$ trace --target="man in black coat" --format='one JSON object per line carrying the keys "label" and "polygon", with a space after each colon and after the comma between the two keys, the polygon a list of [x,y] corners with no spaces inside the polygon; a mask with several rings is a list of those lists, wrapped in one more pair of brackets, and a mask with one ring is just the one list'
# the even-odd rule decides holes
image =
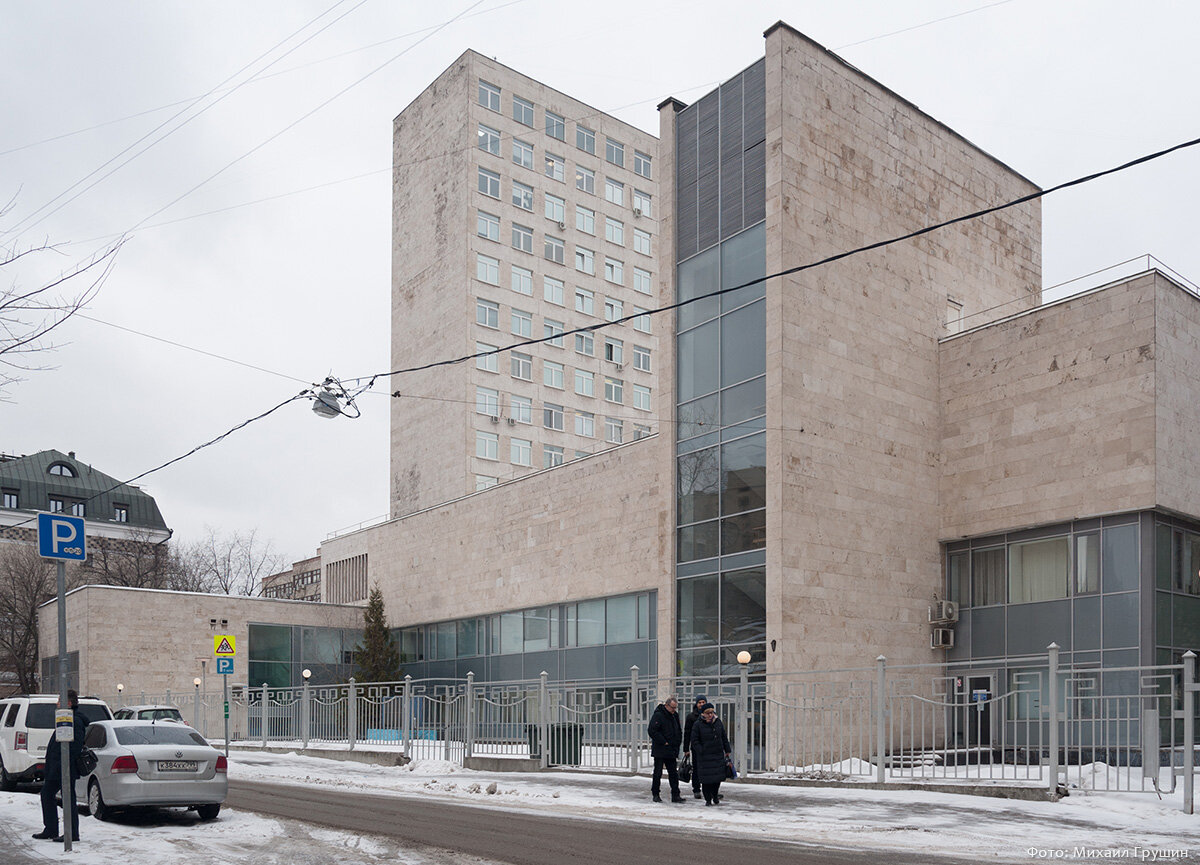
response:
{"label": "man in black coat", "polygon": [[676,803],[684,802],[679,790],[677,759],[683,739],[678,712],[678,700],[672,696],[656,707],[648,726],[648,733],[652,743],[651,749],[654,763],[651,792],[653,802],[661,802],[660,791],[662,771],[666,766],[671,793],[671,802]]}
{"label": "man in black coat", "polygon": [[[701,694],[696,697],[693,710],[686,715],[684,729],[684,746],[687,752],[691,753],[692,732],[695,722],[700,718],[701,707],[707,703],[707,695]],[[691,781],[694,798],[701,799],[701,784],[698,774],[693,768],[691,775]]]}
{"label": "man in black coat", "polygon": [[[64,839],[59,833],[59,818],[56,800],[62,785],[61,743],[57,740],[57,731],[51,737],[47,746],[44,770],[44,780],[40,795],[44,827],[42,831],[33,835],[33,839],[46,839],[61,843]],[[68,693],[68,703],[73,713],[73,739],[69,744],[70,778],[71,788],[61,793],[64,807],[71,801],[72,840],[79,840],[78,808],[74,802],[74,784],[78,777],[76,766],[83,744],[87,722],[79,711],[77,692],[71,689]]]}

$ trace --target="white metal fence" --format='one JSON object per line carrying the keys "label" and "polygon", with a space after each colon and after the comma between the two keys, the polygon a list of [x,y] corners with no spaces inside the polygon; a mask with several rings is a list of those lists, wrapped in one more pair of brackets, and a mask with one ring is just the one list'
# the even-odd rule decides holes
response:
{"label": "white metal fence", "polygon": [[[645,729],[653,708],[669,694],[678,694],[682,713],[702,694],[716,706],[727,727],[739,769],[751,773],[824,779],[978,781],[1041,785],[1054,792],[1061,784],[1101,790],[1172,792],[1182,783],[1185,809],[1191,813],[1195,763],[1195,655],[1189,651],[1179,665],[1094,669],[1060,666],[1054,644],[1046,655],[1008,660],[1003,668],[973,663],[890,667],[881,656],[872,667],[749,678],[744,669],[739,679],[643,679],[635,666],[626,680],[549,682],[545,674],[535,680],[477,683],[474,678],[429,680],[287,688],[234,687],[229,704],[230,740],[307,747],[314,742],[349,748],[393,749],[413,759],[444,760],[459,764],[472,757],[519,758],[552,765],[636,772],[652,763]],[[198,694],[122,695],[109,704],[171,702],[207,737],[223,739],[226,708],[219,697]]]}

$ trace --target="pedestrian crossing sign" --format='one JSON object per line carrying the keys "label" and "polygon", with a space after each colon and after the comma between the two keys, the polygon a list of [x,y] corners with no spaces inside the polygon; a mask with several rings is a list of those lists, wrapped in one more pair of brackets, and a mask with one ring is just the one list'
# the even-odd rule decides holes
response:
{"label": "pedestrian crossing sign", "polygon": [[236,644],[234,635],[214,635],[214,655],[218,657],[232,657],[236,655]]}

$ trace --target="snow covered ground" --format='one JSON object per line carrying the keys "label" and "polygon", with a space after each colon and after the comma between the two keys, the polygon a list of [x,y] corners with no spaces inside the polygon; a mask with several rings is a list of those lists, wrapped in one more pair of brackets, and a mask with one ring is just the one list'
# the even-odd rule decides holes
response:
{"label": "snow covered ground", "polygon": [[[403,767],[383,767],[300,755],[239,751],[231,754],[230,778],[355,790],[573,817],[661,825],[667,812],[674,827],[737,836],[865,848],[889,849],[1016,862],[1122,857],[1145,862],[1200,858],[1200,815],[1185,815],[1179,791],[1160,800],[1156,795],[1077,790],[1057,804],[918,791],[796,787],[770,784],[727,784],[725,809],[707,809],[695,799],[680,807],[649,802],[649,778],[566,772],[501,774],[471,771],[443,761],[420,760]],[[225,809],[215,823],[199,823],[193,814],[169,810],[107,824],[83,817],[79,855],[96,864],[220,862],[235,865],[397,862],[419,864],[459,861],[435,850],[402,850],[382,835],[368,837]],[[0,792],[0,844],[15,844],[38,862],[62,858],[61,846],[28,838],[41,827],[36,795]]]}

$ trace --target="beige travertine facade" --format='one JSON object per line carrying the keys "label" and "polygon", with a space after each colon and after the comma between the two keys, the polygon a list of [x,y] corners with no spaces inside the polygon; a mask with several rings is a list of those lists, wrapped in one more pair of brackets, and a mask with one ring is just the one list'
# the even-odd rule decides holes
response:
{"label": "beige travertine facade", "polygon": [[[498,347],[545,336],[548,328],[569,330],[656,307],[665,293],[656,258],[659,245],[656,138],[472,51],[467,51],[396,118],[394,131],[392,360],[394,370],[476,353],[477,344]],[[647,387],[653,400],[662,363],[657,337],[631,321],[595,334],[590,354],[578,353],[573,335],[560,345],[540,344],[521,348],[528,364],[518,371],[509,351],[491,357],[495,372],[470,361],[394,377],[391,434],[391,515],[398,517],[532,471],[656,431],[658,424],[651,404],[639,405],[634,390]],[[576,145],[580,128],[595,136],[591,154]],[[610,141],[623,147],[623,167],[612,162],[606,149]],[[620,341],[619,359],[606,360],[606,336]],[[495,111],[480,94],[481,81],[495,89]],[[648,350],[648,369],[639,368],[634,347]],[[621,202],[605,191],[609,179],[621,186]],[[529,114],[516,119],[516,99],[529,103]],[[576,370],[591,375],[591,386],[576,383]],[[605,393],[607,378],[619,383],[620,394]],[[591,431],[578,432],[575,424],[581,412]],[[561,134],[547,123],[554,114],[562,121]],[[530,229],[528,239],[517,240],[515,229]],[[491,305],[489,312],[477,313],[479,300]],[[577,288],[591,297],[576,301]],[[480,170],[491,173],[481,186]],[[548,253],[547,242],[562,245]],[[576,259],[586,252],[591,264]]]}
{"label": "beige travertine facade", "polygon": [[971,536],[1101,514],[1163,507],[1184,514],[1200,514],[1200,499],[1195,482],[1200,475],[1195,449],[1184,443],[1200,425],[1195,387],[1200,378],[1200,305],[1196,297],[1159,272],[1148,273],[947,339],[939,347],[943,401],[942,538]]}
{"label": "beige travertine facade", "polygon": [[[233,634],[237,652],[231,684],[248,684],[248,624],[253,623],[288,624],[335,628],[362,628],[361,607],[170,591],[85,585],[66,594],[67,651],[79,653],[79,692],[111,697],[122,683],[128,698],[142,692],[192,694],[196,677],[206,679],[208,693],[220,693],[222,684],[215,670],[213,635]],[[57,599],[39,607],[39,637],[43,657],[54,655],[58,647]],[[201,658],[207,662],[207,676],[202,676]]]}

